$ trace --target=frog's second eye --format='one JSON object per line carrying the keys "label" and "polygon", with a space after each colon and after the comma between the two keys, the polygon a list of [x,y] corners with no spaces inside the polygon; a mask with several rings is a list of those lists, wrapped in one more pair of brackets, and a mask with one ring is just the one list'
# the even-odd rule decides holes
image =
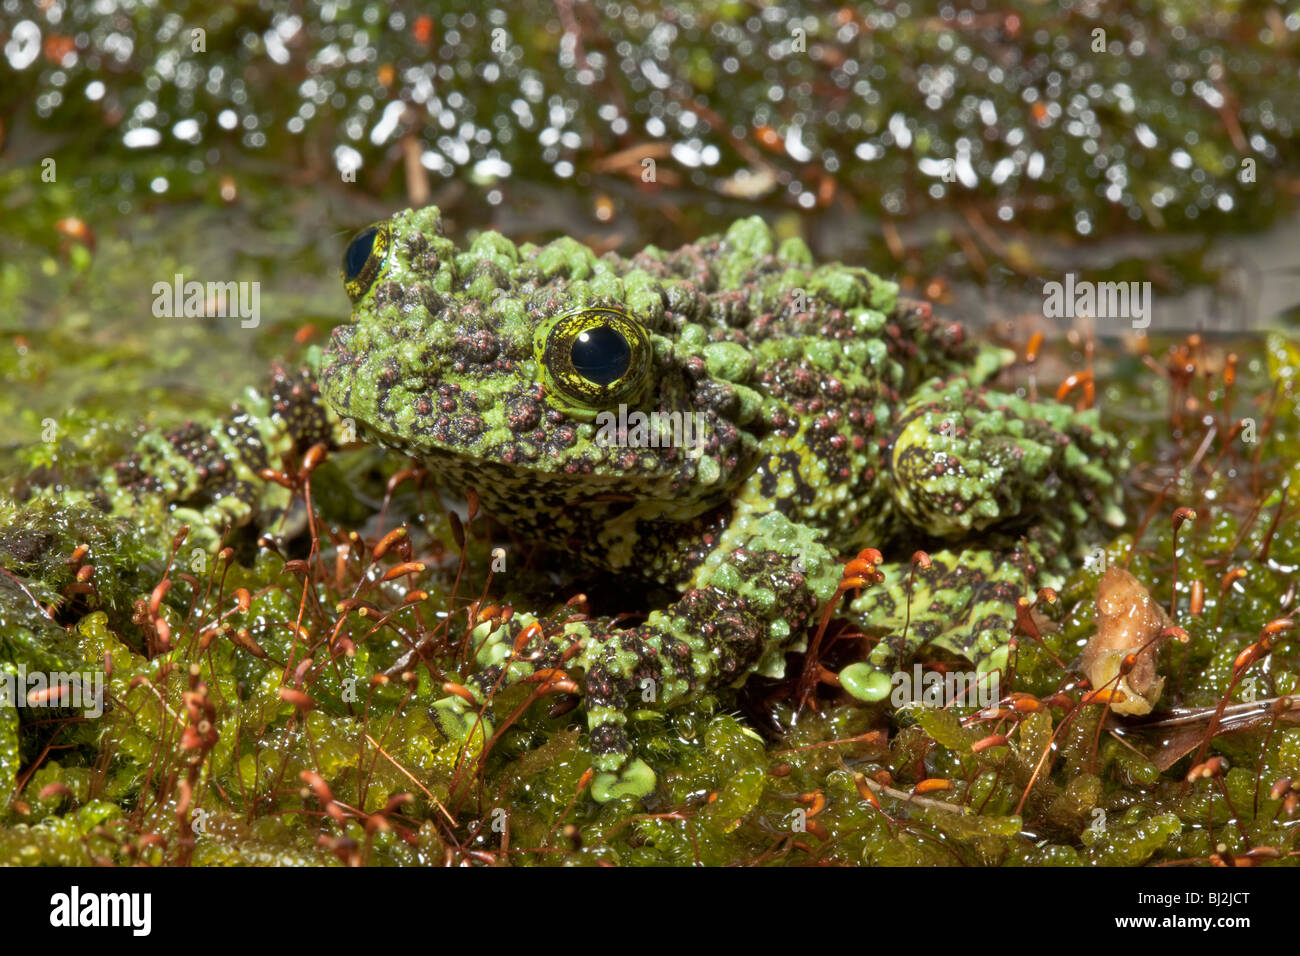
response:
{"label": "frog's second eye", "polygon": [[603,408],[628,399],[640,390],[648,375],[651,353],[650,343],[641,325],[616,309],[592,308],[562,316],[550,325],[538,342],[540,359],[551,385],[566,397],[588,408]]}
{"label": "frog's second eye", "polygon": [[381,270],[389,248],[389,233],[387,224],[377,224],[364,229],[353,238],[348,246],[343,259],[342,270],[346,291],[354,302],[366,293]]}

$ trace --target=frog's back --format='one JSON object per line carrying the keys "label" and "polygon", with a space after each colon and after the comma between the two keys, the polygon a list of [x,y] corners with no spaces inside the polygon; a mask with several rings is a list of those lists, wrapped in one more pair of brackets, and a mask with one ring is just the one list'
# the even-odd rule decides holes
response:
{"label": "frog's back", "polygon": [[[897,285],[862,268],[838,264],[816,266],[801,239],[777,242],[762,220],[754,218],[735,223],[726,234],[666,254],[651,248],[628,264],[657,274],[665,281],[668,312],[680,339],[690,325],[699,325],[712,353],[724,356],[711,371],[762,395],[763,412],[755,430],[761,437],[753,468],[737,488],[736,504],[759,511],[778,510],[799,521],[828,531],[830,542],[843,549],[866,544],[890,524],[891,499],[886,465],[897,414],[910,393],[924,380],[970,367],[974,351],[959,325],[938,320],[926,304],[899,299]],[[726,363],[723,343],[734,347],[734,361]]]}

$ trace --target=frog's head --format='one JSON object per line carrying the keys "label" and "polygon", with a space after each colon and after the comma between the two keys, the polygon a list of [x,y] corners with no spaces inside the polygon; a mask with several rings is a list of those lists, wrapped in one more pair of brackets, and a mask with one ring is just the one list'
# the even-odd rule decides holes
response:
{"label": "frog's head", "polygon": [[483,232],[462,252],[443,236],[437,208],[404,211],[357,234],[348,245],[341,270],[353,307],[353,322],[335,329],[322,363],[322,393],[338,415],[364,435],[427,464],[437,482],[459,489],[473,488],[496,513],[544,524],[557,514],[600,500],[602,511],[658,502],[661,513],[688,519],[724,496],[754,450],[755,440],[740,424],[753,416],[752,393],[713,374],[668,308],[670,280],[612,257],[601,258],[571,239],[521,248],[495,232]]}

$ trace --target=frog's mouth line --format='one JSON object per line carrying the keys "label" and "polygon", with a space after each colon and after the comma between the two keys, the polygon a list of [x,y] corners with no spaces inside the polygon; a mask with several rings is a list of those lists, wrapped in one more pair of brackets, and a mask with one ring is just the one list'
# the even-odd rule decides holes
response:
{"label": "frog's mouth line", "polygon": [[[582,489],[581,497],[571,498],[574,503],[594,500],[595,496],[614,498],[629,497],[640,499],[652,495],[656,487],[664,485],[673,477],[673,473],[654,475],[606,474],[571,474],[555,470],[553,459],[540,454],[535,461],[507,461],[468,454],[434,445],[419,445],[373,428],[366,428],[366,436],[369,441],[403,455],[423,466],[438,484],[459,491],[471,486],[483,498],[485,490],[501,496],[541,487],[547,490]],[[593,493],[593,485],[600,489]]]}

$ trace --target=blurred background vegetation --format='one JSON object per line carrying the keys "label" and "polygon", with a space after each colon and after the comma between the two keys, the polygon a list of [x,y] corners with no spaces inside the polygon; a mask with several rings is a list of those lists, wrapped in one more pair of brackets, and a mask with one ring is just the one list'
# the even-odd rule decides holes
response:
{"label": "blurred background vegetation", "polygon": [[[1169,298],[1207,286],[1222,300],[1258,288],[1252,252],[1214,244],[1223,233],[1257,234],[1285,219],[1300,185],[1300,10],[1281,2],[1146,0],[1139,2],[875,3],[522,2],[493,8],[474,3],[287,2],[3,0],[0,4],[0,257],[1,320],[11,332],[48,329],[51,309],[87,271],[91,252],[114,263],[76,296],[105,324],[95,293],[138,326],[151,282],[178,270],[263,281],[271,318],[342,315],[345,302],[330,280],[347,232],[404,205],[435,202],[458,233],[489,227],[529,240],[571,234],[603,250],[679,244],[756,209],[830,258],[855,258],[984,318],[966,283],[1035,294],[1064,269],[1105,269],[1109,278],[1151,278]],[[41,179],[47,158],[55,161],[56,181]]]}

